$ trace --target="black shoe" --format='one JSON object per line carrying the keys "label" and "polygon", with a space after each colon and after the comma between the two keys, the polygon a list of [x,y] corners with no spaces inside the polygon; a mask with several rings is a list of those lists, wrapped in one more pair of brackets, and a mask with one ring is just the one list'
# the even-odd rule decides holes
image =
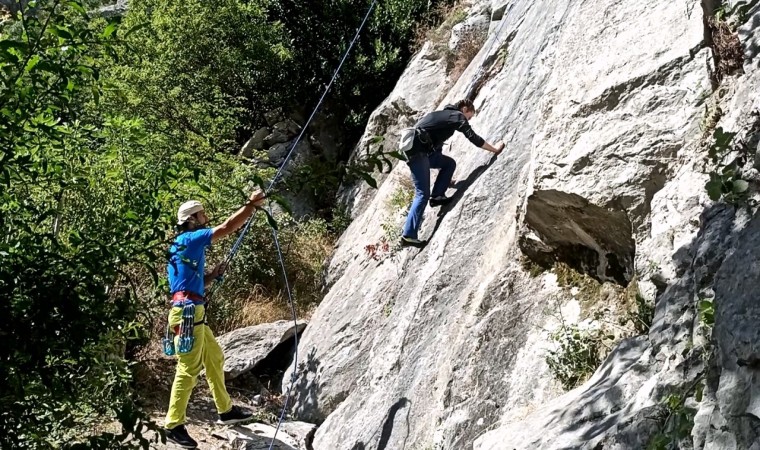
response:
{"label": "black shoe", "polygon": [[429,199],[429,203],[431,207],[433,207],[445,205],[451,202],[452,198],[451,197],[441,196],[435,196],[437,197],[432,197]]}
{"label": "black shoe", "polygon": [[196,441],[190,437],[184,425],[179,425],[171,429],[165,429],[165,434],[168,442],[172,443],[182,448],[191,449],[195,449],[198,445]]}
{"label": "black shoe", "polygon": [[427,243],[426,241],[422,241],[418,239],[402,236],[400,240],[401,240],[401,246],[404,247],[410,246],[413,247],[420,248],[424,247]]}
{"label": "black shoe", "polygon": [[249,412],[237,407],[238,406],[233,406],[231,410],[225,413],[219,414],[219,418],[217,421],[218,424],[222,424],[227,425],[246,421],[252,418],[252,414]]}

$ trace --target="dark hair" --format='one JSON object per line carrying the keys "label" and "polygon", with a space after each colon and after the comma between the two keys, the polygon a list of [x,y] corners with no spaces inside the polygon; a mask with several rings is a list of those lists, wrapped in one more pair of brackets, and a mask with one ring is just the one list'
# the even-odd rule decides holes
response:
{"label": "dark hair", "polygon": [[[191,221],[188,220],[181,224],[176,225],[176,230],[178,234],[181,234],[185,232],[191,231],[190,225]],[[191,217],[197,220],[197,216],[198,212],[194,213],[189,217]]]}
{"label": "dark hair", "polygon": [[474,111],[475,109],[473,101],[469,99],[462,99],[455,104],[455,107],[461,111],[464,107],[466,107],[471,110]]}
{"label": "dark hair", "polygon": [[184,223],[177,225],[176,225],[175,229],[177,233],[178,234],[180,234],[190,231],[189,224],[189,222],[184,222]]}

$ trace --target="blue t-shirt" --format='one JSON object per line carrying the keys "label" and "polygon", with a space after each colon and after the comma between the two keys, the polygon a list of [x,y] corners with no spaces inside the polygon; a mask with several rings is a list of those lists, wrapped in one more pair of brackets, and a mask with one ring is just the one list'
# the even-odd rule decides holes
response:
{"label": "blue t-shirt", "polygon": [[180,291],[189,291],[200,295],[204,295],[205,248],[211,245],[212,229],[205,228],[180,234],[170,248],[170,258],[167,270],[171,294]]}

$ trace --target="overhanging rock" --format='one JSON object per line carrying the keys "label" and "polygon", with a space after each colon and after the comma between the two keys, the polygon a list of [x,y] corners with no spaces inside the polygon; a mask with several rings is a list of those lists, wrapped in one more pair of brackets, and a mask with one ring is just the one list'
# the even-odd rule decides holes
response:
{"label": "overhanging rock", "polygon": [[549,267],[555,262],[563,262],[577,270],[602,281],[610,281],[626,286],[633,276],[633,267],[635,251],[635,243],[632,236],[632,226],[625,212],[606,209],[593,204],[579,195],[553,190],[536,191],[528,198],[525,222],[528,228],[522,235],[519,242],[521,249],[526,256],[539,265]]}

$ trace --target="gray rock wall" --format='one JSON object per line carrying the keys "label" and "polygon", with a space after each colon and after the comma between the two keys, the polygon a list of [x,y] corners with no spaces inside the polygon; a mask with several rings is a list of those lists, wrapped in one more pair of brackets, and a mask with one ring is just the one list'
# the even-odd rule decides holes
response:
{"label": "gray rock wall", "polygon": [[[699,1],[568,0],[475,2],[473,12],[488,2],[492,12],[491,34],[483,49],[453,87],[448,86],[443,64],[424,48],[411,62],[394,92],[373,115],[363,142],[382,132],[388,141],[425,112],[475,91],[478,113],[471,125],[489,141],[506,140],[506,151],[496,159],[456,135],[444,152],[458,160],[453,203],[441,209],[427,209],[421,236],[431,240],[425,249],[390,250],[373,258],[364,247],[383,241],[383,226],[394,213],[386,206],[409,171],[399,163],[375,191],[361,186],[347,192],[354,218],[327,267],[328,292],[303,336],[294,411],[301,419],[321,423],[314,440],[314,449],[642,449],[661,428],[667,415],[661,401],[672,392],[686,392],[689,407],[697,411],[693,432],[681,448],[755,449],[757,412],[754,373],[734,360],[757,351],[754,291],[756,272],[754,241],[760,237],[753,211],[711,202],[706,194],[705,128],[717,125],[739,133],[755,144],[758,81],[755,43],[760,17],[753,12],[738,34],[745,44],[745,72],[723,81],[721,96],[711,91],[711,49],[705,46],[704,11]],[[579,298],[559,286],[552,271],[532,278],[523,268],[518,243],[528,237],[549,254],[562,242],[595,247],[597,276],[602,279],[607,272],[600,262],[612,253],[624,269],[624,283],[635,275],[643,295],[656,299],[655,319],[648,334],[620,341],[589,381],[566,393],[550,375],[545,359],[549,333],[563,323],[583,320]],[[714,358],[695,307],[705,297],[715,298]],[[566,201],[547,222],[546,191]],[[544,198],[542,220],[528,220],[536,198]],[[696,403],[692,390],[703,376],[706,382],[704,398]],[[723,112],[717,123],[707,124],[716,103]]]}

